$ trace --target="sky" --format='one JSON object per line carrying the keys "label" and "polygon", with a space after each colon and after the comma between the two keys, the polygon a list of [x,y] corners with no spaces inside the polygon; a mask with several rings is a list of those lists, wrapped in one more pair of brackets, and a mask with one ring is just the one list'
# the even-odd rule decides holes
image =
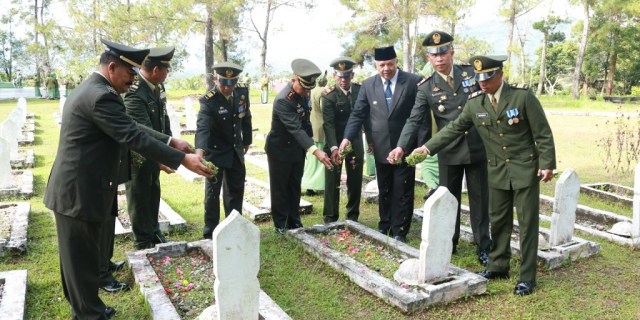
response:
{"label": "sky", "polygon": [[[267,56],[267,63],[272,66],[274,73],[290,70],[290,62],[297,58],[305,58],[312,61],[322,70],[330,69],[329,62],[342,54],[342,43],[349,39],[338,39],[333,30],[351,17],[349,12],[336,0],[317,1],[315,9],[307,13],[304,9],[282,8],[276,12],[275,23],[269,34],[269,44]],[[460,36],[482,39],[494,45],[494,54],[506,54],[507,23],[497,13],[501,0],[476,0],[476,4],[470,9],[465,20],[458,25],[456,31]],[[534,22],[540,20],[551,12],[555,15],[569,18],[571,22],[563,27],[567,35],[572,25],[583,17],[581,8],[569,5],[567,0],[544,0],[541,4],[518,20],[520,26],[528,26],[527,42],[524,50],[533,60],[535,52],[540,46],[543,35],[529,26]],[[243,31],[250,36],[244,36],[246,60],[245,70],[257,78],[259,72],[259,54],[261,45],[254,33]],[[190,57],[185,66],[194,66],[181,72],[187,74],[200,73],[204,54],[196,53]],[[419,24],[420,32],[427,33],[435,29],[445,29],[439,25],[430,25],[423,22]],[[201,41],[193,41],[195,48],[190,47],[189,52],[197,52],[201,47]]]}

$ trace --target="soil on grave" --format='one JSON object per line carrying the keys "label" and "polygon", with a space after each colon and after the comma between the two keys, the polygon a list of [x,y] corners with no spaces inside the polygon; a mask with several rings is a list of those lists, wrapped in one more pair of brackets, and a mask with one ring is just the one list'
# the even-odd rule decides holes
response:
{"label": "soil on grave", "polygon": [[345,227],[328,230],[328,233],[312,235],[319,240],[323,246],[337,251],[345,256],[350,257],[359,262],[365,265],[370,269],[393,281],[393,274],[397,271],[401,264],[405,259],[388,248],[384,245],[367,239],[356,232],[354,232]]}
{"label": "soil on grave", "polygon": [[13,204],[2,204],[0,207],[0,239],[9,239],[11,234],[11,229],[13,221],[13,218],[17,209],[17,206]]}

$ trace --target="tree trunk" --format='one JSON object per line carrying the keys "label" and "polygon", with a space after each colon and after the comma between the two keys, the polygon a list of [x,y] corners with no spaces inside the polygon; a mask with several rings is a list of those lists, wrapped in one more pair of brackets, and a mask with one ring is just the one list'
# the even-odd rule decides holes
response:
{"label": "tree trunk", "polygon": [[214,51],[213,28],[212,15],[211,8],[207,8],[209,10],[205,27],[205,71],[207,90],[208,91],[215,87],[214,76],[214,71],[213,67],[214,63]]}
{"label": "tree trunk", "polygon": [[509,20],[508,35],[506,52],[507,60],[506,58],[507,69],[503,76],[507,82],[509,77],[511,66],[510,68],[511,49],[515,24],[516,6],[516,0],[511,0],[511,5],[510,9]]}
{"label": "tree trunk", "polygon": [[542,50],[540,58],[540,64],[539,81],[536,93],[538,96],[542,94],[543,85],[546,78],[546,55],[548,40],[548,32],[545,32],[543,36],[543,43]]}
{"label": "tree trunk", "polygon": [[410,65],[410,25],[408,21],[409,20],[408,15],[409,14],[408,1],[402,1],[403,9],[402,7],[403,12],[402,27],[402,37],[403,59],[403,70],[408,72],[412,72]]}
{"label": "tree trunk", "polygon": [[590,21],[589,12],[589,5],[588,0],[583,0],[583,6],[584,20],[582,34],[582,38],[577,57],[576,58],[576,66],[574,70],[574,74],[572,78],[572,94],[575,99],[579,99],[580,77],[582,71],[582,67],[586,50],[588,38]]}
{"label": "tree trunk", "polygon": [[260,53],[260,70],[263,77],[268,77],[267,72],[266,61],[268,45],[268,38],[269,24],[270,24],[273,5],[273,0],[268,0],[267,3],[265,22],[265,26],[261,37],[262,45]]}
{"label": "tree trunk", "polygon": [[[619,29],[615,28],[612,32],[611,40],[610,45],[611,50],[610,51],[609,68],[606,82],[605,91],[605,95],[611,95],[613,90],[615,74],[617,61],[617,56],[616,41],[619,34]],[[611,20],[617,20],[615,17]]]}

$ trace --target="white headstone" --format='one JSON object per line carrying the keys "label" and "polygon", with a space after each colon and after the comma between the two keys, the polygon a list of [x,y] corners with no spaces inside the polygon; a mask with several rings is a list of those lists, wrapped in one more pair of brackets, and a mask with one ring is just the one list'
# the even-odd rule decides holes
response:
{"label": "white headstone", "polygon": [[635,168],[634,187],[633,206],[632,225],[633,223],[632,234],[632,240],[633,244],[636,248],[640,247],[640,163],[638,163]]}
{"label": "white headstone", "polygon": [[22,109],[24,110],[25,114],[26,114],[28,110],[27,109],[27,102],[25,98],[24,97],[20,97],[18,100],[17,106]]}
{"label": "white headstone", "polygon": [[13,183],[13,179],[11,169],[10,160],[9,143],[4,138],[0,137],[0,189],[3,189],[11,187]]}
{"label": "white headstone", "polygon": [[21,128],[16,125],[12,119],[5,119],[0,125],[0,136],[6,140],[8,144],[8,150],[11,155],[14,159],[19,157],[18,150],[18,139],[22,137],[22,132]]}
{"label": "white headstone", "polygon": [[26,113],[25,111],[17,107],[12,110],[7,118],[8,119],[12,120],[14,123],[18,128],[22,128],[26,122]]}
{"label": "white headstone", "polygon": [[234,209],[231,214],[215,229],[212,236],[213,240],[213,249],[214,271],[215,278],[214,289],[218,319],[259,319],[259,300],[260,286],[257,277],[260,265],[260,229],[241,215]]}
{"label": "white headstone", "polygon": [[166,109],[167,107],[167,113],[169,117],[170,125],[173,137],[179,139],[181,138],[181,133],[180,116],[176,113],[174,108],[171,104],[167,104]]}
{"label": "white headstone", "polygon": [[578,176],[572,168],[567,168],[561,175],[556,183],[555,198],[551,220],[551,232],[549,241],[549,245],[552,247],[564,244],[571,241],[573,234],[576,214],[575,214],[578,202],[578,198],[580,189],[580,182]]}
{"label": "white headstone", "polygon": [[422,230],[422,241],[420,247],[420,264],[418,277],[420,282],[424,283],[447,276],[453,247],[452,239],[455,231],[456,215],[458,204],[457,199],[449,191],[446,187],[440,186],[432,196],[428,198],[424,206],[424,216]]}
{"label": "white headstone", "polygon": [[193,108],[193,102],[191,98],[192,97],[185,97],[184,101],[185,103],[185,108],[186,126],[186,130],[193,131],[195,131],[197,126],[197,114],[195,110]]}

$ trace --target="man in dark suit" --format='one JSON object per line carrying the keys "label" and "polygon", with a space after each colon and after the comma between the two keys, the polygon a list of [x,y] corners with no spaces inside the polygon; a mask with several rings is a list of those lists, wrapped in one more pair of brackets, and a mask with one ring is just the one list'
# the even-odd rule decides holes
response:
{"label": "man in dark suit", "polygon": [[487,268],[478,274],[488,279],[508,278],[511,254],[510,245],[513,226],[513,210],[515,204],[519,226],[519,235],[522,260],[519,279],[514,289],[515,295],[527,295],[533,292],[536,282],[536,269],[539,223],[539,180],[546,182],[552,179],[556,163],[555,150],[553,136],[542,106],[531,90],[525,85],[509,85],[503,81],[502,61],[506,60],[506,56],[476,56],[469,59],[473,65],[481,90],[471,94],[465,107],[457,119],[451,122],[423,146],[413,151],[429,154],[436,154],[471,128],[475,127],[483,141],[487,156],[490,209],[489,213],[491,228],[492,243]]}
{"label": "man in dark suit", "polygon": [[98,295],[99,281],[99,271],[104,249],[99,245],[104,223],[111,221],[110,216],[117,214],[116,194],[120,169],[119,165],[122,148],[127,147],[148,158],[176,169],[181,164],[193,171],[206,176],[212,172],[201,163],[204,159],[194,154],[186,154],[167,145],[184,150],[188,150],[188,144],[182,140],[172,139],[168,136],[137,125],[126,113],[121,94],[126,92],[133,81],[137,69],[147,55],[149,50],[140,50],[105,40],[101,40],[106,46],[106,50],[100,57],[99,70],[77,88],[66,101],[61,124],[60,139],[57,153],[46,188],[44,204],[54,212],[58,237],[61,275],[64,294],[71,304],[73,319],[104,319],[112,317],[115,313],[114,308],[106,307]]}
{"label": "man in dark suit", "polygon": [[[389,157],[402,158],[406,152],[412,150],[407,148],[411,135],[418,130],[423,122],[431,130],[431,112],[440,131],[445,125],[457,118],[471,93],[479,89],[475,81],[472,65],[453,65],[454,52],[452,35],[441,31],[433,31],[427,35],[423,42],[427,49],[429,60],[436,71],[420,83],[411,115],[404,127],[396,148],[390,152]],[[455,253],[460,234],[460,205],[463,176],[466,174],[469,199],[471,225],[477,249],[478,261],[485,266],[488,261],[488,253],[491,243],[489,231],[487,170],[487,159],[482,141],[476,129],[471,128],[438,153],[440,185],[445,186],[458,200],[458,208],[453,243],[453,251]]]}
{"label": "man in dark suit", "polygon": [[249,94],[249,88],[237,86],[239,76],[242,71],[242,67],[234,63],[228,62],[222,62],[212,67],[216,71],[215,87],[199,99],[200,103],[195,139],[196,153],[202,156],[220,169],[213,179],[206,179],[205,184],[205,205],[203,237],[211,240],[213,232],[220,220],[220,190],[223,189],[223,203],[226,217],[230,214],[232,210],[242,211],[246,170],[244,162],[244,156],[252,142],[252,129]]}
{"label": "man in dark suit", "polygon": [[291,64],[293,75],[290,83],[282,89],[274,100],[271,129],[266,138],[265,149],[267,155],[269,170],[271,210],[275,228],[277,233],[282,234],[288,229],[293,229],[302,227],[299,211],[299,204],[301,192],[301,186],[305,157],[305,152],[312,154],[329,169],[331,168],[331,161],[328,155],[314,144],[310,119],[309,93],[316,86],[316,80],[321,73],[320,69],[310,61],[305,59],[294,59]]}
{"label": "man in dark suit", "polygon": [[[331,170],[325,170],[325,193],[323,213],[324,223],[336,222],[339,217],[340,183],[342,167],[342,163],[344,159],[347,177],[347,207],[346,218],[358,222],[362,186],[364,153],[362,135],[358,134],[352,142],[353,150],[342,159],[338,151],[338,142],[342,141],[349,116],[354,106],[360,89],[360,85],[352,82],[354,74],[353,69],[356,62],[348,57],[340,57],[333,60],[329,65],[334,68],[334,77],[336,85],[327,87],[324,91],[321,100],[324,124],[323,125],[326,143],[324,151],[331,155],[331,160],[335,167]],[[368,140],[371,140],[371,133],[367,120],[364,125]]]}
{"label": "man in dark suit", "polygon": [[[151,160],[145,158],[136,153],[132,153],[131,170],[132,178],[126,185],[127,205],[136,249],[152,248],[155,244],[167,242],[159,226],[158,217],[161,192],[159,174],[161,169],[168,173],[173,172],[170,168]],[[138,123],[157,131],[172,136],[169,119],[166,109],[166,93],[163,84],[170,70],[170,62],[174,53],[175,47],[166,47],[162,48],[151,48],[149,54],[143,63],[139,75],[123,98],[128,115]]]}
{"label": "man in dark suit", "polygon": [[[403,127],[410,114],[414,103],[417,90],[417,84],[422,80],[420,76],[400,70],[397,66],[397,57],[393,47],[375,48],[375,63],[378,74],[365,80],[362,85],[355,105],[345,129],[344,138],[339,149],[342,154],[344,148],[353,141],[361,134],[361,129],[365,121],[370,121],[371,125],[373,144],[376,166],[377,181],[379,190],[379,209],[380,221],[378,225],[379,231],[385,234],[389,233],[396,240],[405,241],[411,224],[414,205],[415,170],[400,159],[387,159],[392,146],[396,146]],[[410,146],[416,146],[417,133],[408,139]]]}

